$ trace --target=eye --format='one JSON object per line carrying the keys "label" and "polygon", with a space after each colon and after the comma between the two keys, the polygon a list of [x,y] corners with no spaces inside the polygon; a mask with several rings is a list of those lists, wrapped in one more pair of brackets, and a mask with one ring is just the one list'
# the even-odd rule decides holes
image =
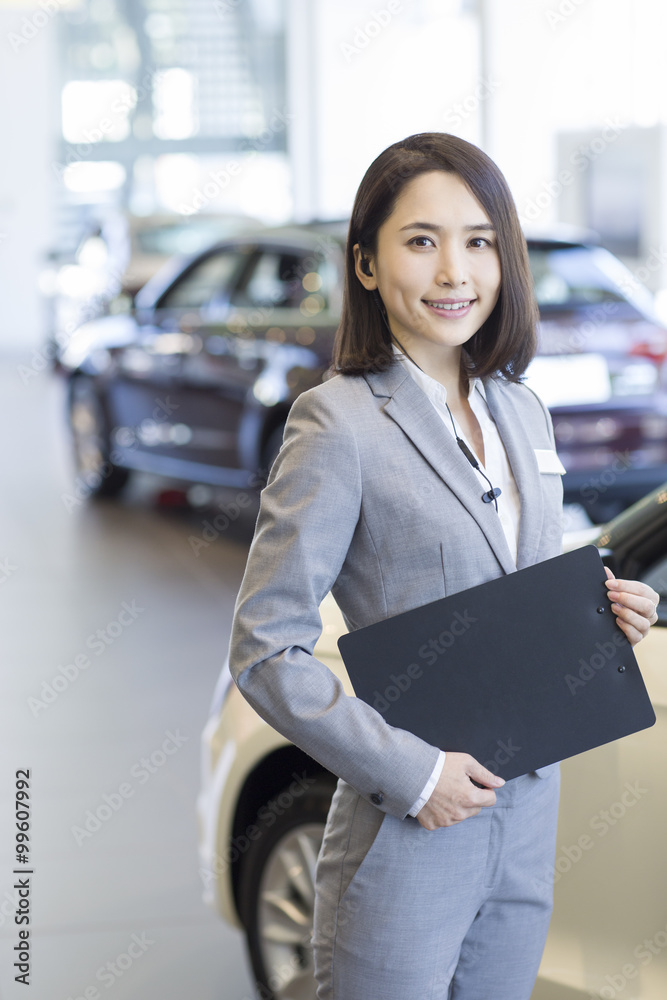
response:
{"label": "eye", "polygon": [[478,244],[472,248],[481,248],[484,246],[493,247],[494,245],[493,241],[483,237],[475,237],[470,240],[470,245]]}
{"label": "eye", "polygon": [[430,237],[422,236],[418,236],[413,238],[409,241],[408,245],[412,245],[416,246],[418,245],[417,241],[426,241],[420,244],[422,247],[430,244],[430,245],[434,246],[435,245],[433,241]]}

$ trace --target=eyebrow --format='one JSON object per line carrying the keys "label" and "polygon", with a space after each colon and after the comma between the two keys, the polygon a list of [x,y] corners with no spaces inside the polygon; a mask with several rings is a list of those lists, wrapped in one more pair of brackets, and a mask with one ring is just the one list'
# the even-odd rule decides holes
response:
{"label": "eyebrow", "polygon": [[[436,232],[440,232],[444,228],[433,223],[417,221],[406,225],[399,230],[399,232],[411,229],[423,229]],[[463,227],[464,231],[495,231],[493,224],[487,222],[471,225],[467,225]]]}

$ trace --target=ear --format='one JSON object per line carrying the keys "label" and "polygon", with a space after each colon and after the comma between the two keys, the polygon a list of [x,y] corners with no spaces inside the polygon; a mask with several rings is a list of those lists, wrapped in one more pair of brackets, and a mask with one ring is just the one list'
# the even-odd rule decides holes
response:
{"label": "ear", "polygon": [[[374,274],[368,275],[361,268],[361,260],[364,255],[362,253],[358,243],[353,246],[353,250],[355,261],[355,272],[360,281],[365,288],[370,291],[377,289],[378,285]],[[370,265],[370,270],[373,271],[373,258],[365,257]]]}

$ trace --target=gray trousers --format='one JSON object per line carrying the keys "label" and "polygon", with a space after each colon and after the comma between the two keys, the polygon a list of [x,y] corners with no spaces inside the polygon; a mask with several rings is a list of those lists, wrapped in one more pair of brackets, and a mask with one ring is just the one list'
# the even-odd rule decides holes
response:
{"label": "gray trousers", "polygon": [[543,777],[532,774],[513,779],[497,791],[497,804],[454,826],[427,831],[412,816],[401,820],[380,811],[340,778],[332,802],[317,863],[313,943],[317,1000],[529,1000],[537,974],[551,915],[560,773],[557,766]]}

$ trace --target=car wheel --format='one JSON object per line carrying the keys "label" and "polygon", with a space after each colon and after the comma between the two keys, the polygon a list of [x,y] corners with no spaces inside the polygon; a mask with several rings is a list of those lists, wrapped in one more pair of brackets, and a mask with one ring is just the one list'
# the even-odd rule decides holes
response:
{"label": "car wheel", "polygon": [[84,376],[77,376],[71,381],[69,396],[69,421],[71,429],[78,488],[90,497],[115,496],[124,488],[130,477],[130,471],[113,464],[110,458],[111,451],[108,424],[102,400],[92,380]]}
{"label": "car wheel", "polygon": [[[311,940],[315,894],[314,887],[315,868],[335,785],[323,778],[318,778],[298,800],[285,788],[282,794],[292,798],[292,804],[278,816],[273,826],[264,829],[262,836],[251,842],[246,855],[240,881],[240,894],[244,904],[248,949],[261,1000],[315,1000],[316,991]],[[280,793],[275,800],[280,803]]]}

